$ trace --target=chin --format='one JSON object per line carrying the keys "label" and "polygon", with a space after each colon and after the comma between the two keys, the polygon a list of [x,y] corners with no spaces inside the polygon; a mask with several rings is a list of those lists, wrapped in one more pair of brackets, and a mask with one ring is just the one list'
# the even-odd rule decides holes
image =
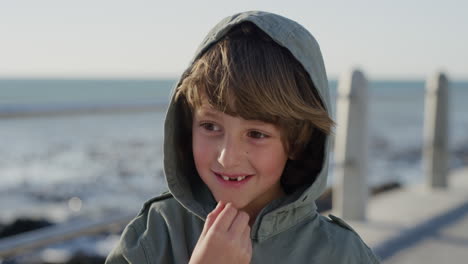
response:
{"label": "chin", "polygon": [[220,200],[227,204],[227,203],[231,203],[236,209],[242,209],[246,207],[248,205],[247,201],[240,201],[233,199],[225,197],[218,197],[220,198],[216,200],[219,201],[221,201]]}
{"label": "chin", "polygon": [[242,209],[246,207],[247,205],[246,203],[231,201],[230,201],[234,206],[236,209]]}

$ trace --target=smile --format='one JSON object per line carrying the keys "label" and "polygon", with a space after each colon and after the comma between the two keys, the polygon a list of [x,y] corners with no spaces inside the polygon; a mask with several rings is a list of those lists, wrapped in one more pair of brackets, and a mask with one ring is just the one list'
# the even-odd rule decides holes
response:
{"label": "smile", "polygon": [[239,183],[244,182],[252,176],[253,175],[230,175],[222,174],[214,172],[218,179],[220,179],[227,183]]}
{"label": "smile", "polygon": [[236,178],[232,178],[225,176],[220,175],[224,180],[229,181],[240,181],[244,180],[247,176],[238,177]]}

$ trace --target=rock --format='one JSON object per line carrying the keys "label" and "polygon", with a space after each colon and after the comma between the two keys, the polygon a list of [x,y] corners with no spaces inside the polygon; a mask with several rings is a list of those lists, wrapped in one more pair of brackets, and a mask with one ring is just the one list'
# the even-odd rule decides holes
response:
{"label": "rock", "polygon": [[10,224],[2,225],[0,225],[0,238],[2,238],[34,230],[52,225],[53,223],[50,222],[44,219],[40,219],[36,220],[31,219],[19,218]]}
{"label": "rock", "polygon": [[97,256],[88,256],[83,253],[76,253],[71,259],[64,263],[65,264],[103,264],[105,261],[105,257]]}
{"label": "rock", "polygon": [[389,183],[382,184],[371,188],[370,192],[373,196],[389,191],[401,188],[402,187],[400,183],[398,182],[387,182]]}

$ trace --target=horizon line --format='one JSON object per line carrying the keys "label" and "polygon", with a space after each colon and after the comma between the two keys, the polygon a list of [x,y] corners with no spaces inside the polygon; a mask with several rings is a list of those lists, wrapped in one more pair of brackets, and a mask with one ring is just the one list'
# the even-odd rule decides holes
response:
{"label": "horizon line", "polygon": [[[140,81],[151,80],[171,80],[176,81],[181,77],[179,76],[164,75],[160,76],[131,76],[133,75],[125,76],[103,75],[100,76],[94,75],[73,76],[69,75],[70,76],[60,75],[38,76],[32,75],[10,76],[5,75],[5,76],[0,75],[0,80],[131,80]],[[422,76],[377,76],[373,78],[369,78],[367,75],[369,81],[423,81],[427,80],[431,76],[420,77]],[[449,76],[449,80],[459,82],[468,82],[468,77],[457,78],[457,76],[453,77]],[[337,81],[341,77],[333,75],[328,77],[328,81]]]}

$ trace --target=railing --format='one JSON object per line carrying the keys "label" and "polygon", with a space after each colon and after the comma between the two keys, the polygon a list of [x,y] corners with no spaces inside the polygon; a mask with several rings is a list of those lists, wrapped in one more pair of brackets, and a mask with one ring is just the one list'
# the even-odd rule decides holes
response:
{"label": "railing", "polygon": [[[333,200],[334,213],[348,220],[362,221],[366,219],[366,209],[368,192],[367,183],[366,167],[368,139],[367,112],[367,81],[363,73],[354,69],[339,80],[337,106],[337,125],[335,144],[335,182]],[[423,153],[424,169],[429,188],[447,188],[448,159],[448,80],[444,73],[437,73],[428,79],[426,86],[424,131],[424,149]]]}
{"label": "railing", "polygon": [[[337,126],[335,142],[335,183],[333,199],[333,205],[335,213],[347,219],[362,221],[366,219],[366,207],[368,194],[366,170],[367,166],[366,162],[368,143],[367,106],[368,102],[367,81],[363,73],[354,69],[339,80],[337,106]],[[424,155],[425,173],[428,177],[429,187],[434,188],[446,188],[447,180],[448,111],[448,81],[444,74],[438,72],[426,83],[426,100],[424,138]],[[29,232],[0,240],[0,259],[21,254],[33,250],[69,240],[80,236],[96,234],[111,230],[121,230],[136,214],[109,217],[84,223],[76,222],[63,224]]]}

